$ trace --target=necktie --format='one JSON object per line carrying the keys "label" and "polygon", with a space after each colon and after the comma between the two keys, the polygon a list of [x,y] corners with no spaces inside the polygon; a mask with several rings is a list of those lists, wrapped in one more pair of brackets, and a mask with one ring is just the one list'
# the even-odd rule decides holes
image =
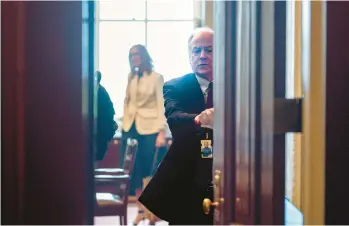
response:
{"label": "necktie", "polygon": [[206,91],[207,95],[207,99],[206,106],[207,110],[208,108],[212,108],[213,106],[213,82],[210,82],[208,87]]}

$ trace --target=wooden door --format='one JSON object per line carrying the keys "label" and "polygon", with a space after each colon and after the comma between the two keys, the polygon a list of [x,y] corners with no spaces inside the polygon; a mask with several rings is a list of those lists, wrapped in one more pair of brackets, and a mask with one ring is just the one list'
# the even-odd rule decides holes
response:
{"label": "wooden door", "polygon": [[284,224],[285,150],[285,133],[299,131],[299,107],[301,102],[296,100],[285,100],[286,52],[286,2],[216,1],[214,5],[215,30],[214,53],[214,66],[215,86],[214,90],[215,126],[215,151],[213,172],[215,189],[214,203],[215,209],[215,224]]}
{"label": "wooden door", "polygon": [[276,1],[274,2],[263,2],[261,6],[261,21],[260,66],[261,64],[260,79],[260,97],[260,115],[258,116],[260,120],[260,142],[259,146],[260,158],[260,189],[258,211],[259,218],[258,220],[260,224],[284,224],[285,220],[285,210],[284,206],[285,200],[285,133],[289,132],[287,126],[282,125],[290,120],[284,118],[280,120],[280,113],[289,114],[281,106],[286,96],[286,1]]}
{"label": "wooden door", "polygon": [[60,2],[2,1],[1,6],[2,55],[1,62],[3,66],[1,70],[2,94],[2,159],[3,166],[2,171],[2,224],[37,225],[41,224],[52,225],[74,225],[93,224],[93,208],[94,204],[93,183],[93,83],[93,2],[81,1]]}
{"label": "wooden door", "polygon": [[234,161],[235,139],[228,139],[235,136],[235,95],[233,87],[235,87],[235,53],[234,55],[236,32],[234,20],[236,1],[214,1],[214,25],[215,29],[214,48],[214,106],[216,110],[215,115],[214,134],[214,150],[213,167],[214,201],[218,204],[214,209],[214,224],[221,225],[226,225],[232,222],[234,202],[232,202],[234,192],[232,192],[234,188],[234,164],[232,164]]}

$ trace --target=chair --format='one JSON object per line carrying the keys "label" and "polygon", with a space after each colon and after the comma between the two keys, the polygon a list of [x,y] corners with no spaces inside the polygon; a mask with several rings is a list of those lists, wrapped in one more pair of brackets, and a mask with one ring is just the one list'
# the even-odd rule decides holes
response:
{"label": "chair", "polygon": [[120,155],[120,149],[123,142],[121,137],[114,137],[112,141],[109,143],[107,152],[104,159],[97,162],[95,169],[100,168],[121,168],[121,166],[119,166],[119,159],[122,158],[122,162],[124,157]]}
{"label": "chair", "polygon": [[[104,174],[121,175],[126,173],[127,175],[128,173],[124,171],[126,170],[123,168],[99,168],[95,169],[95,174]],[[167,139],[166,144],[164,148],[169,149],[169,147],[170,147],[172,143],[172,139]],[[154,165],[153,168],[155,168]],[[156,154],[158,154],[157,152]]]}
{"label": "chair", "polygon": [[135,157],[137,153],[137,141],[133,139],[128,139],[124,161],[124,168],[122,172],[120,171],[116,174],[110,173],[109,175],[106,171],[102,171],[99,175],[97,170],[95,173],[95,185],[99,187],[99,191],[104,186],[112,186],[116,190],[113,192],[97,192],[96,195],[95,216],[114,216],[116,215],[120,217],[120,225],[127,225],[127,215],[128,197],[130,182],[130,176],[132,173],[135,160]]}
{"label": "chair", "polygon": [[[96,168],[95,170],[95,174],[107,174],[120,175],[125,174],[123,168],[113,168],[109,167],[107,168]],[[112,161],[114,163],[113,165],[114,167],[117,166],[117,160],[116,162],[114,158]],[[119,143],[118,152],[120,152],[121,145]],[[117,141],[115,142],[119,142],[121,141]],[[121,157],[120,155],[119,158]],[[109,161],[110,163],[110,160]]]}

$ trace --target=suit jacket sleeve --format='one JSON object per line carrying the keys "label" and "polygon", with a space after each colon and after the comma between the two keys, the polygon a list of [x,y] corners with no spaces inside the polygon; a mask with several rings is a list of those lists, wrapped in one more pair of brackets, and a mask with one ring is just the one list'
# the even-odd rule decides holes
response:
{"label": "suit jacket sleeve", "polygon": [[130,100],[129,94],[130,90],[130,83],[132,79],[132,75],[130,73],[128,76],[128,82],[126,88],[124,103],[124,116],[127,112],[128,104]]}
{"label": "suit jacket sleeve", "polygon": [[201,127],[195,124],[194,119],[199,114],[191,114],[184,111],[183,101],[181,101],[181,91],[173,84],[165,84],[163,90],[165,102],[165,114],[169,126],[173,135],[176,137],[185,135],[189,133],[193,134],[193,133],[201,133]]}
{"label": "suit jacket sleeve", "polygon": [[164,100],[163,93],[164,79],[162,75],[159,75],[157,80],[156,89],[156,99],[158,111],[159,118],[158,123],[158,130],[160,131],[164,131],[166,127],[167,123],[166,122],[164,106]]}

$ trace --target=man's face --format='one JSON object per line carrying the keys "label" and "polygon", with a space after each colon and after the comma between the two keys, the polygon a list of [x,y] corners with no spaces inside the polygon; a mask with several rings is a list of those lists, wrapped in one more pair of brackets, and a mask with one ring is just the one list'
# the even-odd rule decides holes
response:
{"label": "man's face", "polygon": [[207,31],[203,31],[195,35],[192,40],[189,47],[190,47],[191,51],[190,52],[190,62],[193,72],[199,76],[204,78],[210,81],[214,78],[212,78],[213,62],[213,33]]}
{"label": "man's face", "polygon": [[131,66],[134,67],[140,67],[140,66],[142,63],[141,57],[139,51],[137,47],[135,47],[130,50],[130,58]]}
{"label": "man's face", "polygon": [[204,142],[204,146],[207,147],[208,147],[208,142]]}

